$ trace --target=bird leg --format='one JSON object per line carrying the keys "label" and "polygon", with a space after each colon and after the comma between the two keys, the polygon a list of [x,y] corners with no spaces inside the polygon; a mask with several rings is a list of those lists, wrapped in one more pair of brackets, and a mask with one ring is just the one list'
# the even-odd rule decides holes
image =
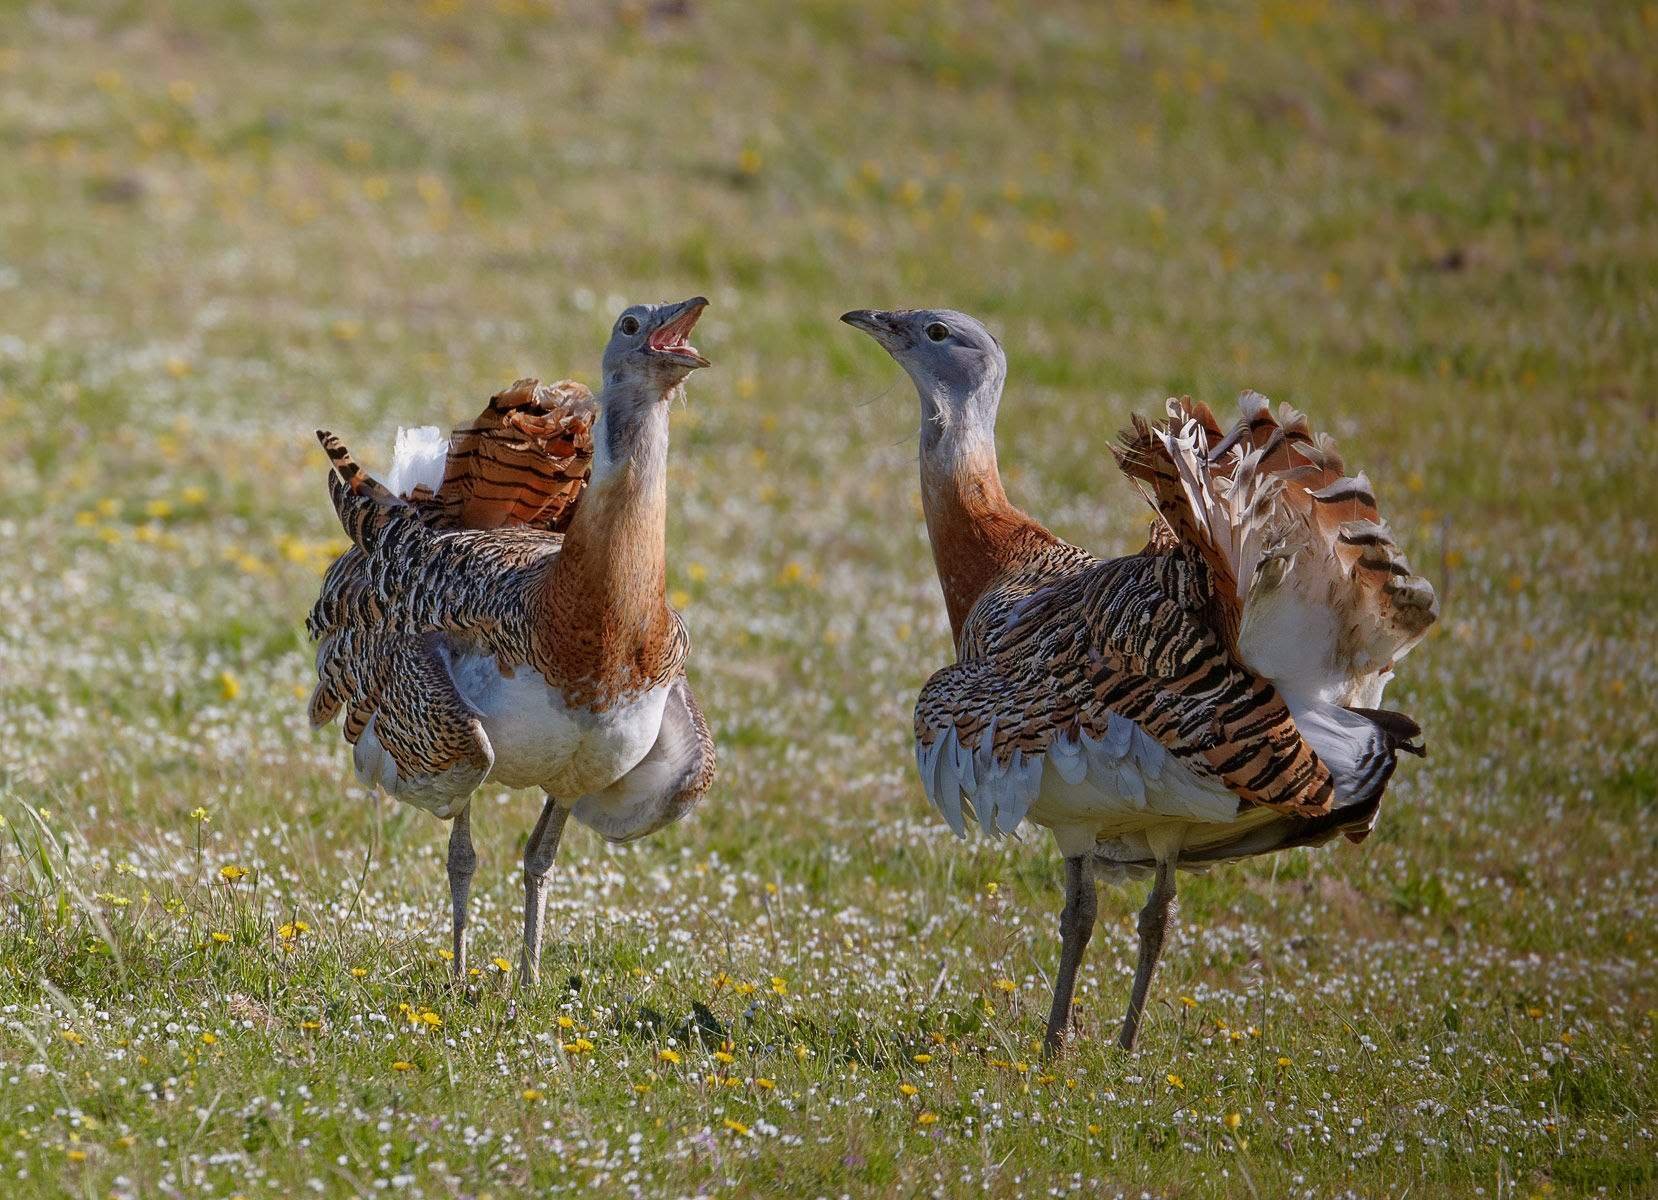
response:
{"label": "bird leg", "polygon": [[524,942],[520,984],[535,985],[539,980],[543,921],[546,901],[545,880],[556,855],[570,809],[562,806],[549,794],[537,823],[528,840],[524,856],[525,912]]}
{"label": "bird leg", "polygon": [[1154,882],[1147,901],[1138,918],[1139,958],[1127,1013],[1118,1044],[1125,1050],[1132,1050],[1139,1028],[1151,979],[1161,955],[1176,891],[1175,879],[1176,857],[1158,857]]}
{"label": "bird leg", "polygon": [[476,858],[470,834],[470,803],[453,818],[448,850],[447,871],[451,889],[453,930],[452,953],[452,968],[456,982],[464,982],[467,975],[466,932],[470,886],[476,867]]}
{"label": "bird leg", "polygon": [[1085,857],[1080,855],[1066,859],[1065,901],[1060,918],[1062,950],[1044,1044],[1044,1055],[1051,1058],[1062,1049],[1069,1020],[1077,972],[1094,929],[1097,911],[1097,891]]}

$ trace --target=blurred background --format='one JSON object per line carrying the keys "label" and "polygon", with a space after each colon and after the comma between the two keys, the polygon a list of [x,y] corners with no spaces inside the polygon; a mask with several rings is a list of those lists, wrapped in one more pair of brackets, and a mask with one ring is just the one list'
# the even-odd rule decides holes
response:
{"label": "blurred background", "polygon": [[[681,999],[717,973],[790,979],[784,1011],[861,1013],[813,1051],[855,1058],[860,1026],[904,1041],[908,1008],[866,966],[984,975],[985,1006],[1013,1004],[1053,955],[1054,865],[1048,846],[947,842],[910,776],[909,710],[921,682],[951,654],[916,501],[916,399],[894,363],[834,319],[846,308],[948,304],[984,318],[1012,360],[999,438],[1010,493],[1063,536],[1104,554],[1136,549],[1148,518],[1105,449],[1130,414],[1187,391],[1226,413],[1244,386],[1305,408],[1370,475],[1402,546],[1441,589],[1445,616],[1388,696],[1427,727],[1433,758],[1405,766],[1373,842],[1198,880],[1183,893],[1194,931],[1169,956],[1160,988],[1244,1010],[1277,974],[1336,1000],[1219,1093],[1212,1116],[1252,1103],[1301,1035],[1342,1068],[1351,1105],[1410,1153],[1359,1155],[1371,1135],[1325,1114],[1342,1178],[1379,1194],[1427,1170],[1460,1189],[1500,1178],[1586,1189],[1651,1186],[1654,875],[1654,397],[1658,284],[1658,4],[1507,0],[1184,4],[444,0],[410,3],[13,3],[0,10],[0,790],[15,828],[45,826],[86,893],[56,921],[29,848],[7,851],[12,913],[0,930],[11,1000],[34,1005],[45,977],[70,996],[165,1006],[133,977],[254,991],[286,1029],[329,997],[342,964],[423,963],[364,1004],[436,986],[445,931],[439,825],[357,790],[338,733],[304,726],[310,655],[300,624],[341,538],[325,499],[319,424],[382,469],[398,424],[458,423],[515,377],[595,379],[604,337],[624,303],[709,295],[697,345],[713,360],[673,418],[669,584],[696,640],[690,672],[722,742],[722,779],[697,819],[626,852],[572,834],[553,901],[593,980],[634,970]],[[533,804],[518,795],[480,824],[479,928],[511,949],[515,859]],[[1184,1145],[1221,1158],[1230,1127],[1186,1125],[1158,1066],[1135,1095],[1184,1130],[1174,1141],[1123,1148],[1125,1178],[1150,1186],[1182,1177]],[[219,864],[247,866],[264,882],[238,918],[236,968],[194,959],[220,912]],[[833,937],[796,929],[788,951],[751,928],[777,893],[810,911],[864,914]],[[1118,1011],[1129,933],[1098,938],[1084,986],[1094,1020]],[[1358,1013],[1454,1066],[1393,1066],[1346,1043]],[[262,1042],[198,1068],[235,1098],[273,1052]],[[923,1187],[928,1176],[829,1164],[825,1184]],[[1000,878],[1005,911],[949,941],[940,932]],[[271,929],[299,913],[331,936],[297,959]],[[60,1103],[43,1083],[0,1102],[42,1144],[58,1137],[16,1105]],[[1019,1144],[1036,1169],[1083,1168],[1088,1150]],[[159,1151],[148,1168],[94,1156],[88,1169],[159,1181],[175,1168]],[[1164,1041],[1155,1052],[1193,1056],[1168,1077],[1195,1091],[1206,1050]],[[1304,1163],[1285,1148],[1254,1168],[1283,1187]],[[1032,1007],[996,1009],[1012,1042],[1040,1019]],[[107,975],[98,921],[138,974]],[[694,1190],[707,1180],[683,1163],[658,1180]],[[1481,1116],[1446,1134],[1431,1107]],[[373,1074],[344,1047],[330,1069]],[[697,947],[656,956],[671,929]]]}

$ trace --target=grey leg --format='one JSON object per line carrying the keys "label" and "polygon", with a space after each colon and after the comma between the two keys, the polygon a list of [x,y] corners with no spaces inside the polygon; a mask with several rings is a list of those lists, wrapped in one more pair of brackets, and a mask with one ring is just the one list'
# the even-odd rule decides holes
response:
{"label": "grey leg", "polygon": [[1052,1057],[1062,1049],[1069,1020],[1077,972],[1094,929],[1097,911],[1097,893],[1084,856],[1066,858],[1066,894],[1060,920],[1062,951],[1044,1045],[1044,1056]]}
{"label": "grey leg", "polygon": [[1118,1044],[1127,1051],[1133,1048],[1141,1021],[1151,979],[1161,956],[1171,910],[1176,895],[1175,876],[1176,857],[1159,859],[1153,886],[1138,920],[1140,945],[1139,958],[1129,1005]]}
{"label": "grey leg", "polygon": [[466,932],[470,886],[476,866],[476,858],[470,834],[470,803],[453,820],[449,842],[447,868],[451,891],[453,928],[452,969],[457,981],[464,982],[467,976],[467,953]]}
{"label": "grey leg", "polygon": [[549,794],[540,817],[529,838],[524,857],[525,909],[524,942],[520,985],[533,985],[539,982],[543,922],[546,902],[545,880],[556,855],[570,809],[561,806]]}

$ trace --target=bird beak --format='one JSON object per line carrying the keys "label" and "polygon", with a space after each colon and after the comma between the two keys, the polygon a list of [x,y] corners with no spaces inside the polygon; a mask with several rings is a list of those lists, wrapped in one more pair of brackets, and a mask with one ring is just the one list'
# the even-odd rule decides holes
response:
{"label": "bird beak", "polygon": [[650,333],[646,342],[648,350],[690,370],[711,365],[688,341],[688,336],[709,301],[699,295],[664,310],[662,322]]}
{"label": "bird beak", "polygon": [[890,352],[903,348],[906,342],[891,312],[875,310],[852,310],[841,315],[841,321],[869,335]]}

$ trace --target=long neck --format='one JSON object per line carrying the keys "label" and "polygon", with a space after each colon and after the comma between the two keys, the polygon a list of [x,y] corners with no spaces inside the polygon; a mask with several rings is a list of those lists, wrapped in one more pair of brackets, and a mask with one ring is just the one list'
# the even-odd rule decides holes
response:
{"label": "long neck", "polygon": [[668,444],[668,406],[655,398],[615,392],[610,385],[598,399],[600,414],[593,428],[594,458],[590,482],[578,503],[561,551],[548,573],[542,634],[551,665],[564,682],[606,680],[619,674],[630,678],[653,669],[671,620],[665,601],[666,468]]}
{"label": "long neck", "polygon": [[923,505],[931,546],[955,642],[959,650],[963,626],[974,605],[989,587],[1008,574],[1022,568],[1058,539],[1009,501],[1001,483],[994,440],[994,423],[999,380],[994,393],[963,404],[942,405],[922,393],[923,422],[920,463]]}

